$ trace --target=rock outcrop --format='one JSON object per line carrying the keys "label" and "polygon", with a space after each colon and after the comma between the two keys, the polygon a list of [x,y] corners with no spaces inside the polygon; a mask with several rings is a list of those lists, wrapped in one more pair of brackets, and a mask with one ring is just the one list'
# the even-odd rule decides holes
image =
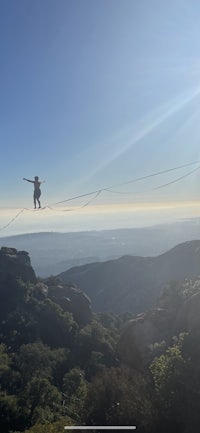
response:
{"label": "rock outcrop", "polygon": [[200,308],[200,293],[194,293],[190,298],[185,301],[182,307],[178,312],[176,317],[175,326],[177,331],[183,332],[183,331],[187,332],[194,331],[200,329],[200,314],[199,316]]}
{"label": "rock outcrop", "polygon": [[50,278],[40,282],[36,277],[35,273],[31,265],[31,261],[29,255],[26,251],[18,251],[14,248],[1,247],[0,252],[0,286],[2,297],[8,290],[12,290],[9,281],[13,279],[20,278],[24,283],[28,282],[32,283],[32,294],[37,300],[42,301],[46,298],[49,298],[60,306],[65,311],[71,312],[73,315],[75,320],[82,326],[90,322],[92,315],[90,304],[91,304],[90,300],[84,292],[76,287],[73,287],[69,285],[60,283],[59,279]]}
{"label": "rock outcrop", "polygon": [[[25,283],[32,283],[31,294],[37,301],[42,302],[47,298],[50,299],[61,307],[65,311],[72,313],[75,320],[80,326],[83,326],[91,321],[92,315],[90,304],[91,304],[90,300],[84,292],[78,288],[73,286],[61,283],[58,279],[53,277],[43,280],[37,279],[34,270],[33,270],[28,252],[24,251],[18,251],[14,248],[1,247],[0,252],[0,286],[1,302],[6,299],[7,304],[8,298],[12,300],[10,304],[10,309],[14,309],[15,303],[19,301],[14,295],[14,290],[16,295],[15,285],[16,279],[20,279]],[[23,297],[23,292],[19,295]],[[14,285],[10,282],[14,281]]]}
{"label": "rock outcrop", "polygon": [[142,369],[151,361],[153,350],[155,344],[161,345],[169,343],[170,339],[169,335],[169,331],[173,326],[174,319],[170,313],[166,310],[157,308],[139,315],[134,319],[130,320],[121,334],[118,346],[118,351],[122,362],[131,367],[138,369]]}
{"label": "rock outcrop", "polygon": [[14,248],[1,247],[0,252],[0,284],[4,283],[8,278],[13,276],[21,279],[25,282],[29,282],[34,283],[37,281],[35,273],[31,265],[30,258],[28,252],[24,251],[18,251]]}
{"label": "rock outcrop", "polygon": [[48,288],[48,297],[61,306],[61,308],[65,311],[71,312],[75,320],[79,325],[83,326],[90,322],[92,318],[91,306],[91,302],[89,298],[83,291],[76,287],[70,286],[72,285],[63,284],[57,281],[53,282],[51,278],[44,280]]}
{"label": "rock outcrop", "polygon": [[167,347],[173,342],[173,338],[184,332],[188,333],[200,330],[200,278],[192,280],[186,280],[182,283],[169,287],[161,298],[157,307],[142,314],[138,315],[132,320],[128,322],[121,334],[118,345],[118,351],[121,361],[127,365],[139,369],[144,369],[151,361],[155,355],[159,355],[162,351],[163,347]]}

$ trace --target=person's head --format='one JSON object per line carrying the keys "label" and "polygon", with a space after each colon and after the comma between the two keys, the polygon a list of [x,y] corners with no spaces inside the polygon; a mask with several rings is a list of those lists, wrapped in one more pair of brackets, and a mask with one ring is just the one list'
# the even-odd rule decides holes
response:
{"label": "person's head", "polygon": [[40,177],[36,176],[33,178],[37,181],[40,179],[38,178]]}

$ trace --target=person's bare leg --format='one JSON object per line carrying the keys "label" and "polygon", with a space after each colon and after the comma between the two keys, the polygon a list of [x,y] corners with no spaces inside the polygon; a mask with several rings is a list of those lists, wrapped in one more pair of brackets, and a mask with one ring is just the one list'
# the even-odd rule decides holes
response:
{"label": "person's bare leg", "polygon": [[39,199],[37,199],[39,206],[39,208],[41,208],[41,204]]}

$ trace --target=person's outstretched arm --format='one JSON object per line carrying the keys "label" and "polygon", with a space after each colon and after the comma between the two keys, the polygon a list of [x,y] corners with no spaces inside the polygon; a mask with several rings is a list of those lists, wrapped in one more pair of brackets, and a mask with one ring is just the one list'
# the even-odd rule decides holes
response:
{"label": "person's outstretched arm", "polygon": [[29,182],[34,183],[34,181],[32,180],[28,180],[30,179],[23,178],[23,180],[25,180]]}

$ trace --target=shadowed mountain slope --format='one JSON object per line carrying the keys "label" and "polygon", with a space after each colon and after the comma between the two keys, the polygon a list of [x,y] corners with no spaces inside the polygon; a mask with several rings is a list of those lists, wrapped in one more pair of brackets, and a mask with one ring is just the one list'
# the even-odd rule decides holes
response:
{"label": "shadowed mountain slope", "polygon": [[123,312],[128,311],[137,313],[143,311],[153,305],[160,293],[163,287],[172,281],[177,280],[194,277],[200,275],[200,241],[196,240],[180,244],[162,255],[155,257],[124,256],[118,259],[108,261],[101,263],[94,263],[73,268],[59,275],[62,281],[77,284],[90,298],[92,302],[92,306],[95,311],[102,311]]}

